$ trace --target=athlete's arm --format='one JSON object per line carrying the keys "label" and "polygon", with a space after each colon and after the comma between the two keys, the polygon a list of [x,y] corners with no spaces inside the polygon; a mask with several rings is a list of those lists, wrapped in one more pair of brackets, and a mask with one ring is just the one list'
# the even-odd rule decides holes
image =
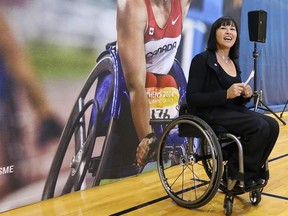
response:
{"label": "athlete's arm", "polygon": [[23,88],[28,92],[28,97],[33,107],[38,113],[41,118],[43,118],[51,114],[44,96],[44,93],[35,75],[34,70],[31,64],[31,61],[24,49],[19,43],[13,33],[13,31],[10,27],[9,24],[5,18],[5,15],[1,13],[3,11],[0,11],[0,48],[2,55],[3,60],[9,74],[17,83],[17,85],[25,87]]}
{"label": "athlete's arm", "polygon": [[145,89],[146,73],[146,65],[144,45],[144,34],[147,22],[147,17],[146,6],[144,0],[141,1],[137,0],[118,0],[117,19],[117,36],[119,53],[127,87],[129,91],[131,104],[131,110],[133,119],[137,134],[140,140],[152,131],[149,125],[149,104]]}
{"label": "athlete's arm", "polygon": [[[117,37],[120,56],[123,69],[128,76],[127,77],[128,81],[133,76],[136,80],[145,78],[146,66],[144,47],[144,33],[147,21],[147,17],[146,8],[144,1],[126,0],[118,0],[117,23]],[[142,72],[141,76],[137,73],[141,73]],[[128,83],[128,84],[135,85],[132,83]]]}

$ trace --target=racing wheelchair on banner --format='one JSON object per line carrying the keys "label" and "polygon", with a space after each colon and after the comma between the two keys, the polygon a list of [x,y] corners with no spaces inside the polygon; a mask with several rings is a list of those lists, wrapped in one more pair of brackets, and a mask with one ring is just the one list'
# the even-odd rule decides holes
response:
{"label": "racing wheelchair on banner", "polygon": [[[117,50],[117,43],[106,44],[106,48],[97,59],[97,63],[87,79],[74,105],[71,113],[62,133],[57,150],[50,168],[42,195],[43,200],[82,189],[99,185],[101,181],[108,179],[116,179],[138,174],[144,169],[137,166],[135,156],[139,141],[133,126],[131,115],[128,91],[126,87],[123,73]],[[178,87],[180,103],[185,98],[186,86],[186,79],[178,61],[175,60],[171,70],[169,73],[176,81]],[[172,121],[168,114],[161,118],[157,118],[159,113],[151,122],[154,131],[159,141],[167,123]]]}
{"label": "racing wheelchair on banner", "polygon": [[[106,45],[106,50],[98,57],[96,65],[88,77],[74,105],[71,113],[62,133],[57,150],[51,165],[46,181],[42,196],[42,200],[99,185],[104,179],[114,179],[126,177],[140,173],[143,168],[136,167],[135,160],[135,154],[139,141],[136,134],[131,117],[129,103],[129,96],[126,86],[115,42]],[[236,185],[237,181],[227,180],[225,174],[225,160],[222,153],[222,143],[233,142],[239,148],[239,173],[244,174],[242,146],[239,139],[231,134],[213,129],[201,119],[190,114],[185,104],[186,90],[186,79],[178,61],[176,59],[169,74],[173,76],[178,86],[180,110],[179,117],[175,118],[150,119],[155,134],[160,141],[156,160],[159,176],[164,188],[168,194],[178,205],[188,208],[198,208],[205,205],[212,199],[219,188],[225,193],[224,208],[226,215],[231,215],[234,196],[246,192],[243,181]],[[258,204],[261,200],[261,189],[267,184],[267,180],[263,186],[249,190],[252,204]],[[264,167],[268,172],[268,167]]]}

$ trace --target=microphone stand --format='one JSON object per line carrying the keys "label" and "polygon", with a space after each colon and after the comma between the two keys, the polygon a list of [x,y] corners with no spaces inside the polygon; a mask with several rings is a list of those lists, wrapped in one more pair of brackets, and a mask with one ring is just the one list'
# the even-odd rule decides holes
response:
{"label": "microphone stand", "polygon": [[[254,106],[251,107],[252,108],[254,107],[254,111],[258,110],[256,109],[258,108],[263,110],[268,111],[271,113],[280,121],[285,125],[286,125],[286,122],[283,120],[266,105],[262,100],[262,89],[259,93],[257,90],[257,60],[259,56],[259,54],[257,50],[257,44],[258,43],[254,42],[254,49],[253,53],[254,63],[254,73],[255,71],[254,78],[254,92],[253,96],[254,100]],[[259,104],[263,106],[263,107],[258,106]]]}
{"label": "microphone stand", "polygon": [[288,103],[288,100],[287,100],[283,109],[280,115],[281,119],[282,117],[282,116],[285,110]]}

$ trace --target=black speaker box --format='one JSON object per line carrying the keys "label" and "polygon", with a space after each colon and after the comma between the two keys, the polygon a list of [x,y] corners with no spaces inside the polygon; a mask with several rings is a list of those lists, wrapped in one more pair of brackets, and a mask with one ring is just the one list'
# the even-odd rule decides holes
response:
{"label": "black speaker box", "polygon": [[252,11],[248,12],[248,19],[249,37],[250,41],[265,43],[266,41],[266,37],[267,19],[267,12],[263,10],[260,10],[256,11]]}

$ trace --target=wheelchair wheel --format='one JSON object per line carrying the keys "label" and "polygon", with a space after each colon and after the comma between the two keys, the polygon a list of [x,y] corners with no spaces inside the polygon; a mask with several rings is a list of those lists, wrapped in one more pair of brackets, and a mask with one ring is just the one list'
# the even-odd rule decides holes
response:
{"label": "wheelchair wheel", "polygon": [[170,123],[166,128],[160,141],[157,158],[157,166],[160,179],[165,190],[170,197],[180,206],[188,208],[198,208],[209,202],[214,196],[218,189],[222,175],[223,163],[221,150],[216,136],[211,128],[202,120],[194,116],[181,116]]}
{"label": "wheelchair wheel", "polygon": [[249,192],[249,197],[252,205],[258,205],[261,201],[261,191],[262,190],[259,189]]}
{"label": "wheelchair wheel", "polygon": [[111,117],[111,101],[113,97],[115,75],[113,61],[110,56],[104,56],[97,64],[90,74],[83,87],[75,103],[69,118],[62,133],[57,150],[52,163],[45,185],[42,196],[43,200],[83,189],[90,183],[93,182],[93,178],[87,174],[91,167],[91,160],[92,154],[96,154],[94,148],[96,143],[98,150],[103,147],[107,137],[109,137],[109,128],[113,120]]}
{"label": "wheelchair wheel", "polygon": [[224,212],[226,216],[230,216],[232,213],[234,198],[233,196],[226,195],[224,199]]}

